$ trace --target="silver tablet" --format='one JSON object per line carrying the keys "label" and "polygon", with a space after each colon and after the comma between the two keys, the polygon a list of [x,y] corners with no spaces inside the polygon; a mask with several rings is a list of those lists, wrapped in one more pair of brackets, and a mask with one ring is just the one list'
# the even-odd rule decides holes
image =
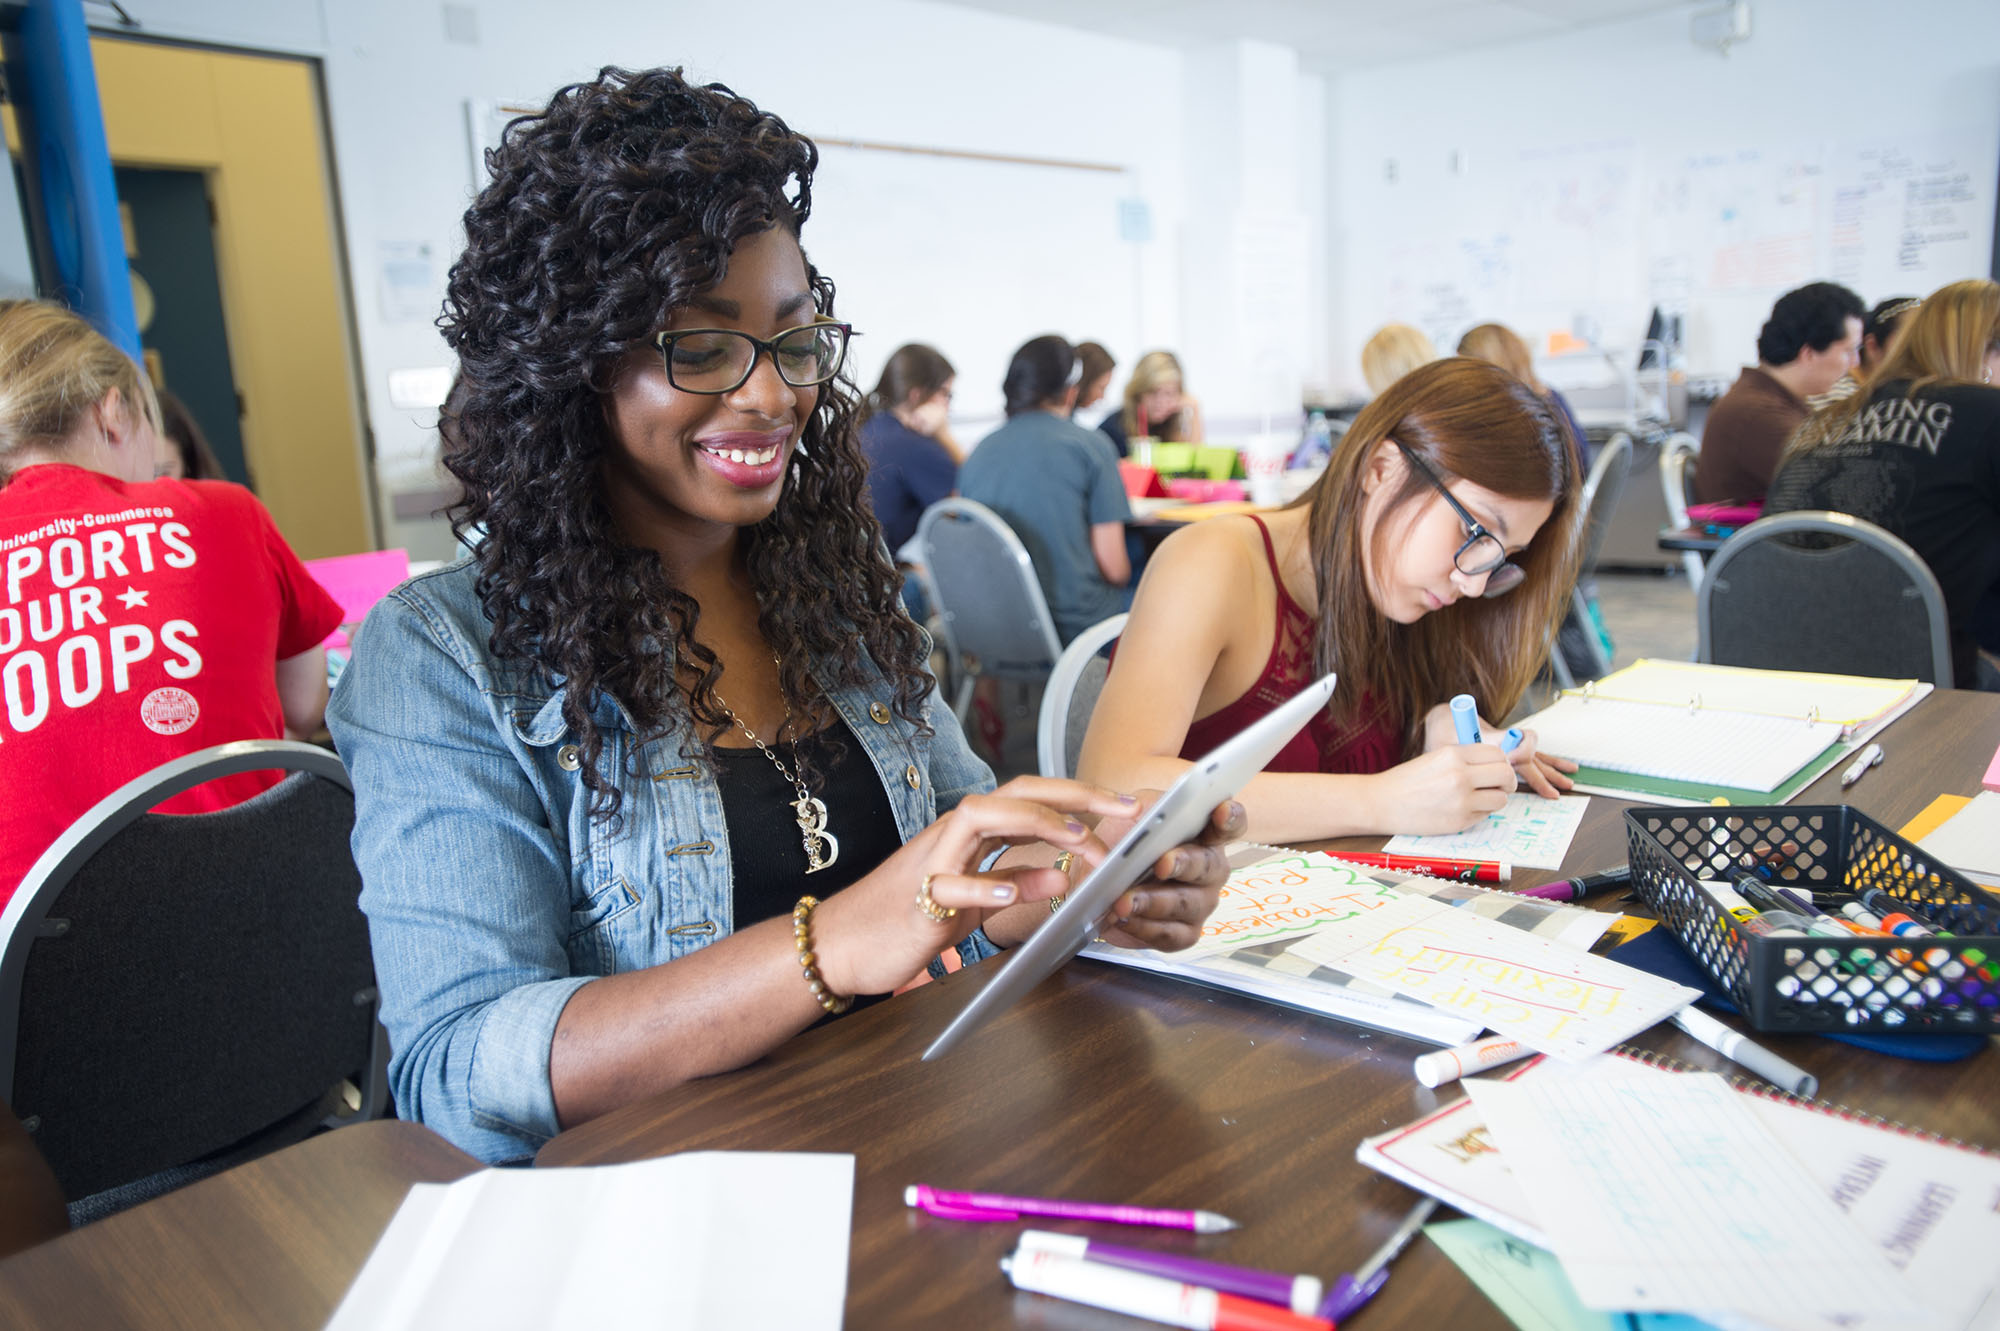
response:
{"label": "silver tablet", "polygon": [[1138,882],[1165,851],[1195,839],[1207,824],[1211,813],[1265,767],[1302,727],[1327,708],[1337,678],[1330,673],[1196,762],[1112,848],[1107,859],[1070,893],[1062,909],[1050,917],[1029,940],[1000,961],[1001,973],[976,993],[922,1054],[926,1061],[948,1052],[979,1026],[1008,1007],[1078,953],[1098,933],[1098,922],[1126,890]]}

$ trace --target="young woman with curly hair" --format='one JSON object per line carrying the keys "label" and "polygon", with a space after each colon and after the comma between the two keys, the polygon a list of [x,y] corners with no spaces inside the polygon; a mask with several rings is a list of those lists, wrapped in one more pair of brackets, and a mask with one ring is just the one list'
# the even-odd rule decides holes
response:
{"label": "young woman with curly hair", "polygon": [[1520,781],[1547,797],[1569,787],[1574,764],[1537,753],[1532,732],[1509,754],[1486,721],[1482,745],[1458,744],[1446,700],[1468,692],[1487,716],[1504,717],[1516,706],[1541,663],[1576,576],[1579,479],[1564,424],[1543,397],[1496,365],[1456,356],[1420,366],[1395,381],[1357,416],[1313,489],[1282,511],[1196,523],[1166,540],[1149,564],[1080,756],[1079,772],[1095,781],[1163,783],[1325,671],[1341,675],[1333,704],[1240,792],[1254,839],[1283,843],[1355,833],[1454,833],[1501,806]]}
{"label": "young woman with curly hair", "polygon": [[[800,251],[817,151],[809,141],[719,85],[690,86],[677,71],[605,72],[509,127],[465,221],[467,248],[452,270],[442,327],[461,364],[444,461],[465,486],[454,524],[477,542],[473,559],[411,581],[370,615],[330,713],[355,782],[360,863],[400,1109],[488,1161],[524,1156],[561,1128],[693,1078],[742,1066],[858,996],[890,993],[952,946],[969,962],[1026,937],[1069,881],[1053,867],[981,868],[1004,845],[1089,862],[1124,824],[1133,801],[1080,784],[1023,778],[996,791],[924,672],[928,643],[897,607],[895,575],[866,502],[852,386],[837,378],[848,331],[833,319],[833,288]],[[1178,877],[1126,895],[1105,935],[1132,946],[1185,947],[1212,906],[1224,869],[1215,845],[1181,847],[1155,867]],[[1220,809],[1210,840],[1241,829]]]}

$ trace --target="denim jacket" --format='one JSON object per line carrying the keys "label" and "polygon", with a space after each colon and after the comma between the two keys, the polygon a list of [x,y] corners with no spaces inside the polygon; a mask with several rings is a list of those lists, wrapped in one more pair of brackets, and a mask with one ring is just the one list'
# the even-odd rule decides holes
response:
{"label": "denim jacket", "polygon": [[[598,768],[624,793],[619,820],[592,819],[560,693],[525,662],[496,660],[486,647],[490,629],[475,592],[476,567],[465,561],[403,584],[370,613],[326,714],[356,791],[353,853],[360,869],[398,1108],[481,1159],[495,1162],[528,1155],[558,1129],[548,1066],[557,1018],[573,992],[594,977],[655,966],[687,955],[732,932],[732,869],[720,791],[707,765],[681,755],[700,746],[691,725],[647,747],[633,771],[634,724],[619,703],[600,696],[593,716],[605,740]],[[992,772],[969,751],[950,709],[926,702],[934,733],[926,739],[893,711],[890,686],[872,669],[869,683],[827,693],[879,773],[905,841],[966,796],[993,788]],[[981,933],[959,946],[968,965],[997,951]]]}

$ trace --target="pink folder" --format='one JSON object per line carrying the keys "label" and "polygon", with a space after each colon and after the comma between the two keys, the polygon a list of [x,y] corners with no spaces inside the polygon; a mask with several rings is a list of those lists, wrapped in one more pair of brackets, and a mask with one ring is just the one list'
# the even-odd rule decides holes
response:
{"label": "pink folder", "polygon": [[1982,778],[1982,785],[1984,789],[1991,791],[2000,791],[2000,749],[1997,749],[1992,762]]}
{"label": "pink folder", "polygon": [[348,631],[357,626],[375,604],[409,576],[409,557],[406,549],[392,549],[303,561],[315,580],[343,607],[343,623],[323,645],[343,649],[349,646]]}

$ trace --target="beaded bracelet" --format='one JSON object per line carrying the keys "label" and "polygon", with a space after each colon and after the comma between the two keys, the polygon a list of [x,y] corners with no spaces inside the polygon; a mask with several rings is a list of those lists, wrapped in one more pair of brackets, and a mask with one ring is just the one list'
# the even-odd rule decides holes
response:
{"label": "beaded bracelet", "polygon": [[795,944],[803,976],[815,998],[827,1013],[836,1014],[845,1012],[854,1001],[852,996],[837,996],[827,988],[817,969],[817,957],[812,948],[810,933],[810,917],[820,902],[809,894],[801,898],[795,906],[792,916],[794,922]]}

